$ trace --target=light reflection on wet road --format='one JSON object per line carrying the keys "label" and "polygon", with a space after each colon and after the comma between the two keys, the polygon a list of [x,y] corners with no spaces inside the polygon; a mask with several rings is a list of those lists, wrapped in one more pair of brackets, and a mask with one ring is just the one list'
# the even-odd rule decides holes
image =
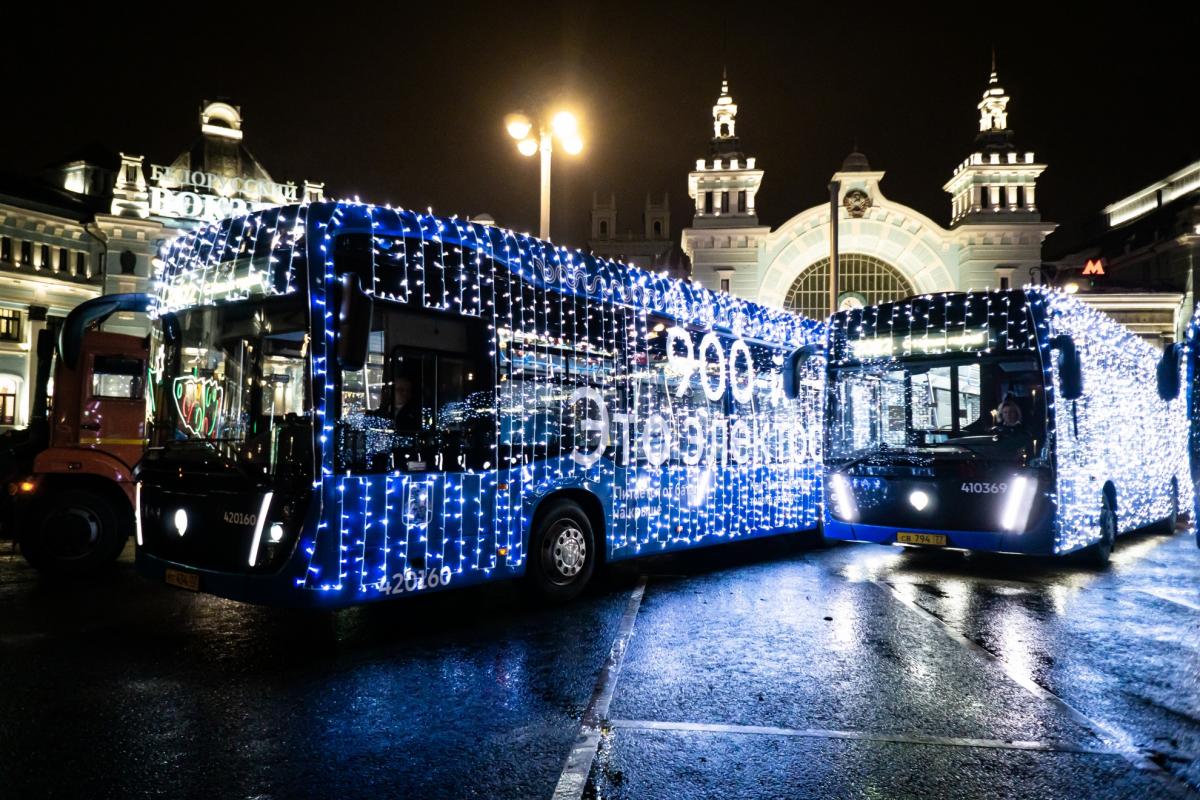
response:
{"label": "light reflection on wet road", "polygon": [[[612,798],[773,797],[1194,797],[1200,778],[1200,555],[1189,532],[1172,537],[1134,536],[1120,543],[1111,569],[1099,573],[1065,562],[861,546],[819,547],[808,537],[788,537],[615,566],[582,599],[563,608],[537,608],[514,586],[500,585],[330,614],[285,612],[246,606],[147,584],[125,562],[104,578],[69,583],[41,580],[15,556],[0,555],[0,797],[551,797],[625,615],[633,624],[585,788],[585,796]],[[628,603],[641,575],[648,576],[641,604]]]}

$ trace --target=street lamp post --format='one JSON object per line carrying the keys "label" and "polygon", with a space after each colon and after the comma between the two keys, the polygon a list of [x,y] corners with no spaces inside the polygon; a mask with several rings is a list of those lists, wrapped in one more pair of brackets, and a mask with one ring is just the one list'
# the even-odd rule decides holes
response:
{"label": "street lamp post", "polygon": [[540,151],[541,157],[540,203],[540,239],[550,239],[550,212],[551,162],[554,138],[558,139],[568,154],[575,155],[582,151],[583,142],[578,130],[578,123],[573,114],[561,110],[552,117],[549,127],[539,120],[537,139],[531,135],[534,124],[528,116],[519,112],[510,113],[505,120],[505,126],[510,136],[517,141],[517,149],[524,156],[531,157]]}

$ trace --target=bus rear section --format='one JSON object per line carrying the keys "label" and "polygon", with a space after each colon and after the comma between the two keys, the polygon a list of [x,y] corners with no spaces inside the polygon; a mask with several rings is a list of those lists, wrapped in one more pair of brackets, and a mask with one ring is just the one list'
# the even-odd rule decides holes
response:
{"label": "bus rear section", "polygon": [[1187,484],[1183,401],[1163,401],[1155,390],[1156,350],[1100,313],[1057,291],[1008,291],[925,296],[835,315],[828,330],[826,535],[833,538],[883,543],[1052,556],[1083,549],[1106,562],[1117,534],[1156,523],[1171,528],[1178,508],[1178,487]]}

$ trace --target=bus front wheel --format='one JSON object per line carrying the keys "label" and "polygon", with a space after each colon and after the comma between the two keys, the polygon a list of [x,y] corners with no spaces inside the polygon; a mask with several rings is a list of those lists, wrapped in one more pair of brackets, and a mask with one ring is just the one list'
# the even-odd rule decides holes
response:
{"label": "bus front wheel", "polygon": [[128,508],[120,509],[104,495],[90,490],[73,488],[58,491],[38,503],[20,531],[20,545],[22,554],[29,563],[42,572],[66,575],[83,575],[108,566],[118,558],[123,550],[131,527],[124,518],[132,516]]}
{"label": "bus front wheel", "polygon": [[577,596],[583,589],[594,572],[596,557],[596,545],[591,521],[581,507],[569,500],[556,501],[542,515],[531,537],[527,577],[531,588],[542,598],[555,602],[564,602]]}
{"label": "bus front wheel", "polygon": [[1173,478],[1169,489],[1169,515],[1156,526],[1158,532],[1167,535],[1172,535],[1175,533],[1180,512],[1179,499],[1179,489],[1177,479]]}
{"label": "bus front wheel", "polygon": [[1106,568],[1110,562],[1112,552],[1115,542],[1117,527],[1116,515],[1106,498],[1102,503],[1100,515],[1100,522],[1101,536],[1100,540],[1085,550],[1086,560],[1090,565],[1096,568]]}

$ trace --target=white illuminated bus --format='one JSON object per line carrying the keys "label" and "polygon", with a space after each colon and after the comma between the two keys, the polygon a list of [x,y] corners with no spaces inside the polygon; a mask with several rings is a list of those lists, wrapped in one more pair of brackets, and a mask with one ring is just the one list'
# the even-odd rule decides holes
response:
{"label": "white illuminated bus", "polygon": [[827,479],[826,536],[839,539],[1028,554],[1062,554],[1084,550],[1095,562],[1106,563],[1118,534],[1154,525],[1173,532],[1182,499],[1193,496],[1187,461],[1188,424],[1183,399],[1161,397],[1155,386],[1159,351],[1110,318],[1063,292],[1042,288],[928,295],[833,315],[828,328],[826,465]]}
{"label": "white illuminated bus", "polygon": [[138,566],[159,581],[241,600],[294,605],[346,605],[524,575],[549,598],[576,595],[600,562],[816,527],[819,517],[821,371],[814,365],[792,370],[792,353],[822,340],[822,324],[499,228],[364,204],[324,203],[268,210],[220,222],[175,241],[162,256],[152,334],[155,366],[152,444],[139,468]]}

